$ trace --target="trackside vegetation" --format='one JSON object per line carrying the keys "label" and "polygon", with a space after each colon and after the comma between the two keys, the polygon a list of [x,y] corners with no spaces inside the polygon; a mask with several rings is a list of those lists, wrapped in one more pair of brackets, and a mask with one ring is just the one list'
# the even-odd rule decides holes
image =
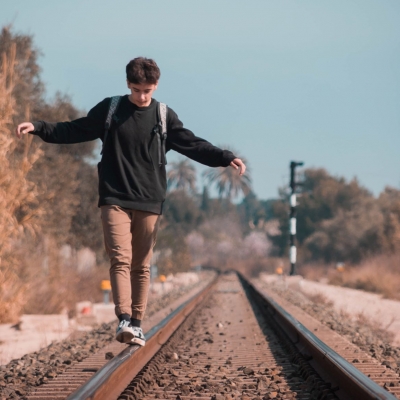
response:
{"label": "trackside vegetation", "polygon": [[[41,77],[40,52],[30,35],[13,32],[12,27],[3,27],[0,35],[0,323],[16,321],[21,313],[51,313],[68,312],[72,317],[76,301],[82,300],[101,301],[100,281],[108,278],[108,264],[103,247],[103,237],[97,205],[97,175],[96,164],[100,148],[99,143],[91,142],[74,145],[48,145],[32,135],[26,135],[18,141],[13,133],[17,123],[27,120],[63,121],[77,118],[85,113],[77,109],[68,95],[57,93],[49,100]],[[166,274],[209,266],[238,269],[248,274],[256,275],[261,271],[274,273],[279,266],[286,274],[289,269],[288,255],[289,233],[288,225],[289,205],[287,188],[279,188],[277,198],[260,200],[252,190],[251,168],[240,180],[231,168],[207,169],[201,176],[189,159],[168,163],[168,194],[165,203],[153,263],[158,266],[158,274]],[[299,272],[314,279],[327,278],[333,283],[382,293],[389,297],[396,297],[400,281],[400,192],[399,188],[387,187],[378,197],[372,194],[355,179],[350,181],[330,174],[327,170],[314,168],[304,170],[304,181],[298,197],[297,217],[298,261]],[[231,149],[246,162],[245,157]],[[338,271],[337,265],[345,266]]]}

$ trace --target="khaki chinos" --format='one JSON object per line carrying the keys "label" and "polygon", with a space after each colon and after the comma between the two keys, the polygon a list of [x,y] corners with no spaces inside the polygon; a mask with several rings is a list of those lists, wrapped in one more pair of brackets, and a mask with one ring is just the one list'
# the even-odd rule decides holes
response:
{"label": "khaki chinos", "polygon": [[101,206],[101,216],[106,250],[110,260],[110,275],[115,312],[117,316],[121,314],[129,314],[134,319],[142,320],[145,312],[150,282],[150,264],[156,239],[160,216],[149,212],[125,209],[115,205]]}

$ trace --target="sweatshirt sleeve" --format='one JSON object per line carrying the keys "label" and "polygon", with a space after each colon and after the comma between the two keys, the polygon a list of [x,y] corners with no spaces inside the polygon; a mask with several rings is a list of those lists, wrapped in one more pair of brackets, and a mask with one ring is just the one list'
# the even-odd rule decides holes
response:
{"label": "sweatshirt sleeve", "polygon": [[175,112],[170,108],[168,108],[167,123],[167,136],[166,151],[172,149],[189,158],[200,163],[211,167],[228,166],[236,157],[233,153],[228,150],[223,150],[213,145],[204,139],[196,136],[189,130],[185,128]]}
{"label": "sweatshirt sleeve", "polygon": [[98,138],[103,139],[106,114],[108,109],[109,99],[104,99],[104,100],[91,109],[86,117],[81,118],[68,122],[51,123],[43,121],[37,121],[33,122],[34,128],[33,134],[39,136],[44,141],[48,143],[67,144],[79,143],[94,140]]}

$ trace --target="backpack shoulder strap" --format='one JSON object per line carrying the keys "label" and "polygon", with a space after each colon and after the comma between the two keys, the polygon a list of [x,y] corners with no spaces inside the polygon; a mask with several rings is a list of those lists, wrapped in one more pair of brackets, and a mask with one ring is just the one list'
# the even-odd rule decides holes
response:
{"label": "backpack shoulder strap", "polygon": [[165,135],[167,134],[167,105],[164,103],[159,102],[159,113],[162,131],[162,134]]}
{"label": "backpack shoulder strap", "polygon": [[159,165],[160,167],[167,164],[165,153],[166,153],[167,126],[167,104],[159,102],[157,105],[157,118],[158,116],[157,131],[158,151]]}
{"label": "backpack shoulder strap", "polygon": [[103,154],[104,147],[107,137],[109,130],[111,126],[112,119],[117,109],[121,99],[121,96],[114,96],[110,98],[110,103],[107,116],[106,118],[105,125],[104,129],[105,129],[101,154]]}

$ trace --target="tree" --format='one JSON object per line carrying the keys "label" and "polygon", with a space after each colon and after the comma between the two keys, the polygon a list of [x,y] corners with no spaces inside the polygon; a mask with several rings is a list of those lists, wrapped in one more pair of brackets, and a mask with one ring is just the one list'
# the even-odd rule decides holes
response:
{"label": "tree", "polygon": [[174,188],[178,190],[185,190],[192,193],[196,193],[196,170],[192,163],[188,159],[184,159],[177,162],[173,162],[170,164],[170,168],[167,174],[168,182],[168,188]]}
{"label": "tree", "polygon": [[349,210],[341,209],[337,211],[333,218],[321,221],[316,231],[304,241],[304,245],[310,252],[309,258],[316,260],[323,260],[326,262],[335,262],[342,261],[353,262],[358,262],[363,258],[377,253],[381,251],[384,241],[383,222],[383,216],[379,206],[374,198],[370,197],[362,200]]}
{"label": "tree", "polygon": [[[97,209],[97,190],[95,166],[88,164],[85,159],[91,158],[95,144],[91,142],[68,145],[49,144],[43,142],[39,137],[34,137],[33,143],[43,150],[43,154],[30,172],[30,179],[38,185],[38,194],[37,199],[40,204],[49,204],[42,218],[43,233],[53,236],[60,245],[67,243],[71,244],[79,242],[73,238],[77,231],[73,229],[73,220],[77,214],[82,216],[82,213],[96,217],[90,225],[96,225],[98,234],[102,237],[99,219],[89,208]],[[83,114],[73,106],[69,98],[58,93],[53,101],[45,104],[40,112],[41,119],[51,121],[63,121],[76,119]],[[84,169],[90,169],[92,174],[81,174]],[[87,196],[94,200],[88,202]]]}
{"label": "tree", "polygon": [[384,251],[395,252],[400,250],[400,190],[390,187],[386,187],[380,195],[378,199],[378,203],[381,210],[383,214],[384,222],[384,234],[385,236]]}
{"label": "tree", "polygon": [[259,200],[256,196],[254,192],[250,191],[243,199],[241,203],[237,206],[239,214],[240,214],[245,231],[249,230],[254,229],[258,226],[259,222],[266,220],[266,216],[264,208]]}
{"label": "tree", "polygon": [[[40,227],[43,235],[49,235],[56,239],[59,245],[72,241],[71,225],[74,215],[81,211],[77,205],[88,204],[79,197],[84,193],[78,188],[82,183],[79,174],[82,164],[87,164],[86,159],[91,157],[95,146],[94,142],[72,145],[57,145],[44,143],[37,137],[28,135],[26,140],[21,140],[16,142],[13,156],[16,163],[23,163],[26,151],[25,142],[29,141],[31,153],[40,152],[40,156],[28,171],[27,179],[36,186],[35,201],[30,203],[28,211],[36,215],[40,212],[41,216],[37,223]],[[6,27],[1,30],[0,39],[0,54],[8,54],[11,48],[15,48],[15,57],[13,74],[15,78],[11,94],[15,102],[12,119],[13,126],[24,120],[36,120],[59,121],[75,119],[82,115],[82,111],[74,107],[69,97],[58,93],[50,103],[44,100],[45,88],[40,76],[41,69],[38,63],[39,51],[34,45],[32,36],[12,32],[11,27]],[[97,207],[95,201],[92,206]],[[88,166],[94,170],[94,166]]]}
{"label": "tree", "polygon": [[[216,168],[207,169],[203,174],[203,176],[211,185],[215,184],[220,198],[224,198],[231,200],[237,197],[241,194],[247,195],[251,190],[251,175],[249,167],[247,167],[245,175],[239,176],[238,172],[236,169],[229,167],[220,167]],[[244,162],[247,166],[247,161],[243,157],[239,157]],[[231,151],[235,154],[238,154],[234,151]]]}
{"label": "tree", "polygon": [[[369,191],[360,185],[356,179],[347,182],[343,177],[333,177],[325,169],[307,169],[304,173],[305,179],[298,198],[297,217],[297,237],[299,245],[299,256],[304,259],[323,260],[327,262],[340,261],[348,261],[355,262],[368,255],[382,251],[385,242],[384,227],[384,219],[380,208],[376,200]],[[288,240],[288,219],[289,205],[286,191],[281,190],[281,201],[274,204],[274,212],[280,223],[280,235],[271,239],[279,247],[281,256],[287,252]]]}
{"label": "tree", "polygon": [[17,34],[13,32],[11,26],[7,26],[2,28],[0,35],[0,54],[9,54],[12,47],[15,47],[15,63],[14,74],[17,78],[14,82],[12,90],[12,94],[16,102],[16,107],[14,111],[13,120],[14,124],[26,118],[26,109],[29,108],[32,118],[36,119],[44,103],[44,85],[40,78],[40,67],[38,63],[38,58],[41,52],[33,45],[33,39],[31,35]]}
{"label": "tree", "polygon": [[[96,168],[85,161],[93,155],[94,142],[70,146],[46,144],[33,135],[26,135],[19,141],[14,136],[15,125],[25,120],[44,120],[55,121],[74,119],[82,115],[67,96],[57,94],[52,102],[47,102],[44,97],[44,87],[40,77],[40,68],[37,61],[40,52],[34,46],[32,36],[13,33],[10,27],[1,29],[0,38],[0,202],[2,211],[0,217],[0,309],[0,322],[17,319],[25,304],[29,303],[31,312],[44,312],[38,306],[35,287],[39,286],[50,294],[55,303],[49,306],[56,310],[65,305],[65,296],[61,294],[68,278],[61,264],[59,251],[64,244],[71,244],[78,248],[83,244],[100,246],[98,238],[102,238],[94,193],[98,192],[93,178]],[[72,282],[81,281],[82,276],[71,268],[67,270]],[[93,236],[97,229],[98,239],[85,235],[90,232]],[[85,293],[75,293],[78,298]],[[79,226],[84,220],[85,226]]]}
{"label": "tree", "polygon": [[207,213],[210,209],[210,199],[209,192],[207,186],[203,186],[203,191],[201,201],[201,205],[200,207],[203,212]]}
{"label": "tree", "polygon": [[21,79],[16,72],[17,62],[17,46],[13,44],[1,53],[0,66],[0,206],[1,210],[0,219],[0,322],[6,322],[13,321],[18,315],[24,305],[24,292],[26,284],[21,282],[18,269],[19,261],[16,255],[18,242],[24,242],[26,231],[37,232],[37,225],[42,209],[39,204],[35,212],[31,210],[35,203],[36,185],[28,179],[28,173],[40,155],[40,151],[31,149],[31,138],[27,137],[20,143],[22,152],[18,152],[17,147],[18,142],[13,135],[14,126],[13,119],[16,111],[17,103],[14,94],[14,88]]}
{"label": "tree", "polygon": [[167,196],[164,206],[164,210],[163,223],[167,229],[170,224],[172,229],[176,229],[178,225],[183,231],[188,232],[197,226],[201,222],[203,217],[196,198],[193,197],[183,190],[175,190]]}

